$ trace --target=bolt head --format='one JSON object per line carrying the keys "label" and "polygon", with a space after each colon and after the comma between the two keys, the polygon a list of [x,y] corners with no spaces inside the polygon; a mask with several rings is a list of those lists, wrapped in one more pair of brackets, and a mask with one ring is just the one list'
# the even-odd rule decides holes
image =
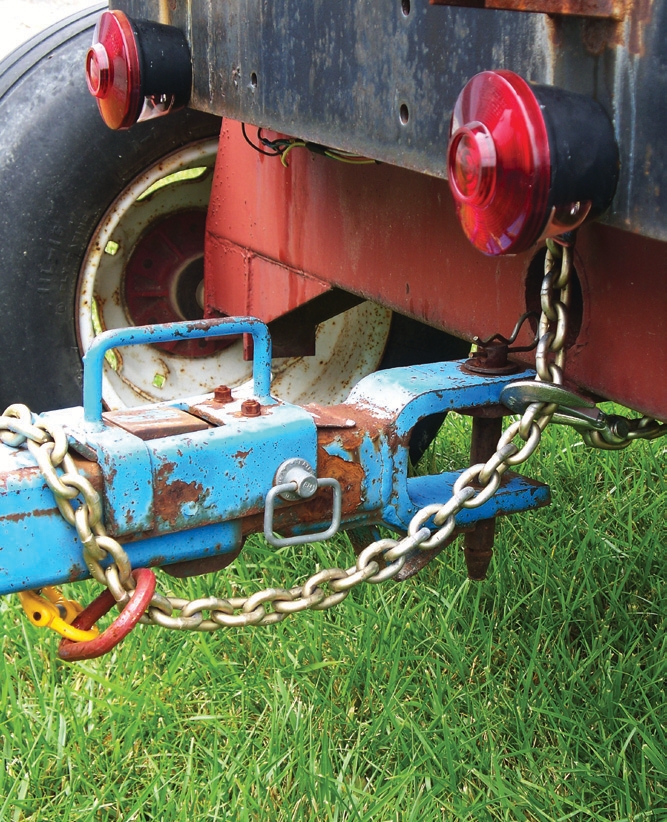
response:
{"label": "bolt head", "polygon": [[220,403],[225,404],[233,402],[233,398],[231,389],[225,385],[219,385],[214,390],[214,401]]}
{"label": "bolt head", "polygon": [[241,412],[243,416],[250,417],[257,417],[261,415],[261,404],[257,400],[253,399],[247,399],[242,402],[241,407]]}

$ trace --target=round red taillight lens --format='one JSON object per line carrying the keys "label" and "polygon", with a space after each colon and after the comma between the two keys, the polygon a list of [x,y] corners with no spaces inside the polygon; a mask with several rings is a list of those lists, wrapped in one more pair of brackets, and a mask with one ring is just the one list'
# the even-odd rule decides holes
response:
{"label": "round red taillight lens", "polygon": [[608,208],[614,196],[619,174],[619,156],[612,124],[603,108],[594,100],[586,96],[554,87],[529,84],[513,72],[500,70],[484,72],[473,77],[460,94],[453,112],[448,153],[448,175],[458,214],[466,235],[477,248],[489,255],[511,254],[527,250],[541,238],[574,230],[587,218],[597,216]]}
{"label": "round red taillight lens", "polygon": [[109,11],[103,13],[95,29],[92,46],[86,55],[86,78],[89,90],[96,98],[101,115],[107,125],[114,130],[128,128],[137,121],[143,103],[138,49],[131,23],[125,14],[119,11]]}
{"label": "round red taillight lens", "polygon": [[481,123],[473,123],[458,129],[453,137],[449,155],[449,174],[450,184],[458,200],[474,206],[482,206],[492,197],[495,187],[497,158],[493,139],[487,128]]}
{"label": "round red taillight lens", "polygon": [[120,11],[103,12],[95,30],[93,43],[86,56],[86,78],[89,91],[96,98],[100,112],[106,124],[113,129],[125,129],[140,121],[163,115],[187,105],[190,98],[192,79],[192,66],[188,43],[182,31],[175,27],[146,20],[132,20]]}
{"label": "round red taillight lens", "polygon": [[507,70],[477,74],[461,92],[453,113],[448,158],[449,180],[464,231],[477,248],[489,255],[515,253],[529,247],[535,240],[544,224],[551,179],[550,153],[548,135],[538,101],[527,82]]}
{"label": "round red taillight lens", "polygon": [[112,80],[111,67],[107,51],[101,43],[95,43],[89,50],[86,57],[86,78],[88,87],[91,94],[97,98],[104,98],[108,93]]}

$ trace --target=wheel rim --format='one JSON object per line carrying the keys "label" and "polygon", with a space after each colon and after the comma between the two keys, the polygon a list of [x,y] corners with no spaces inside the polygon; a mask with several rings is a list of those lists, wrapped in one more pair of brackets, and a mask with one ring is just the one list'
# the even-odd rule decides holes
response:
{"label": "wheel rim", "polygon": [[[86,351],[99,331],[148,322],[151,318],[162,322],[187,317],[182,296],[179,304],[178,287],[189,277],[184,287],[190,312],[197,292],[196,269],[203,270],[203,219],[210,196],[218,140],[206,140],[192,144],[162,159],[135,179],[112,204],[92,237],[81,269],[77,297],[77,330],[81,351]],[[239,388],[251,379],[251,364],[243,361],[241,341],[226,342],[201,350],[179,346],[135,346],[113,352],[105,364],[102,396],[110,409],[204,394],[221,384]],[[318,326],[316,337],[316,356],[273,360],[272,393],[292,402],[340,402],[358,380],[378,367],[388,336],[391,312],[372,303],[364,303]],[[160,241],[175,254],[171,264],[159,265],[161,276],[149,278],[148,287],[137,273],[148,258],[155,260],[155,249]],[[191,243],[172,242],[189,220],[202,228],[200,252]]]}

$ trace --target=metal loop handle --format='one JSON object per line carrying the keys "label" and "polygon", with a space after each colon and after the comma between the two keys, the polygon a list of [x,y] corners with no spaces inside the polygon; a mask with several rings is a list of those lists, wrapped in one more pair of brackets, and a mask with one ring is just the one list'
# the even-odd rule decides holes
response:
{"label": "metal loop handle", "polygon": [[83,397],[84,417],[87,422],[102,423],[102,380],[105,355],[110,349],[132,345],[170,342],[185,339],[206,339],[247,333],[253,337],[253,392],[260,401],[266,402],[270,397],[271,365],[271,340],[267,325],[252,317],[233,317],[227,318],[138,326],[107,331],[97,335],[83,358],[84,376]]}
{"label": "metal loop handle", "polygon": [[284,547],[305,544],[315,541],[323,541],[331,538],[338,532],[341,523],[342,503],[342,493],[340,484],[335,478],[317,478],[317,488],[328,487],[333,488],[333,505],[331,525],[325,531],[283,538],[274,536],[273,523],[276,499],[283,493],[296,490],[296,482],[285,483],[272,487],[267,494],[265,503],[264,524],[264,536],[268,543],[274,547]]}

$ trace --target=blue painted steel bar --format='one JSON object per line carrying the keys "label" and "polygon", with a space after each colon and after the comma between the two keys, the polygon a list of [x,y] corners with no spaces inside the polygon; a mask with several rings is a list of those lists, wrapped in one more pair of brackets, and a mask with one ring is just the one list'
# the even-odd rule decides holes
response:
{"label": "blue painted steel bar", "polygon": [[[361,458],[365,471],[365,504],[369,507],[382,506],[382,520],[389,526],[405,530],[417,510],[427,503],[422,494],[416,503],[412,490],[421,486],[408,479],[408,447],[410,432],[420,419],[444,411],[481,407],[500,404],[500,395],[504,387],[518,378],[531,379],[535,372],[527,370],[520,375],[485,376],[464,371],[463,361],[447,362],[391,369],[371,374],[356,385],[343,406],[358,407],[379,420],[387,420],[386,433],[373,443],[363,442]],[[466,510],[457,516],[457,522],[463,525],[494,515],[496,502],[487,506]],[[446,502],[451,493],[446,480],[430,476],[432,494],[430,502]],[[544,496],[528,496],[507,509],[507,513],[547,504],[548,493]],[[333,443],[326,447],[332,454],[337,446]],[[514,484],[516,492],[522,488],[521,484]],[[477,511],[471,520],[469,510]],[[503,505],[509,505],[506,494]]]}
{"label": "blue painted steel bar", "polygon": [[[146,439],[112,425],[86,426],[81,407],[47,414],[48,419],[71,420],[68,430],[75,447],[90,460],[83,468],[102,488],[104,517],[110,532],[123,539],[133,564],[162,566],[239,549],[243,534],[262,528],[261,514],[278,468],[286,459],[301,458],[312,464],[331,465],[343,489],[343,527],[381,523],[403,532],[416,512],[426,504],[448,501],[457,472],[409,479],[407,452],[411,431],[418,420],[437,412],[498,404],[502,388],[516,376],[484,377],[464,372],[460,361],[388,370],[360,381],[346,402],[329,410],[331,417],[343,420],[339,427],[329,424],[318,430],[310,410],[274,400],[263,405],[259,417],[244,416],[240,398],[221,404],[207,396],[127,410],[122,419],[144,423],[162,418],[170,405],[206,422],[206,429]],[[73,528],[64,521],[33,457],[25,448],[15,449],[2,445],[0,449],[0,594],[87,577],[81,545]],[[548,503],[549,491],[544,485],[507,473],[498,492],[484,505],[457,514],[457,524],[462,528],[492,516],[526,510]],[[275,511],[277,527],[286,522],[292,533],[315,532],[327,526],[330,508],[302,520],[310,502],[279,502]],[[249,328],[229,322],[226,327]],[[289,513],[293,505],[307,506]]]}
{"label": "blue painted steel bar", "polygon": [[[114,535],[122,537],[133,565],[161,566],[228,552],[241,547],[241,517],[262,512],[277,469],[286,459],[297,457],[315,465],[317,456],[316,429],[311,415],[300,407],[279,403],[266,407],[258,418],[239,415],[240,399],[217,410],[221,424],[202,431],[145,441],[115,426],[106,426],[99,432],[86,432],[87,447],[97,452],[97,461],[89,465],[104,477],[103,502],[105,524]],[[0,594],[85,578],[89,576],[83,560],[82,547],[74,529],[64,521],[35,460],[25,448],[14,449],[0,444]],[[135,409],[144,419],[150,407]],[[80,409],[73,409],[74,415],[80,417]]]}
{"label": "blue painted steel bar", "polygon": [[83,358],[84,374],[83,400],[85,421],[93,423],[102,423],[102,379],[105,354],[111,349],[131,345],[169,342],[186,339],[213,338],[246,333],[252,335],[254,343],[253,366],[254,394],[260,402],[270,402],[271,360],[271,339],[266,325],[254,317],[235,317],[229,318],[139,326],[107,331],[97,336]]}
{"label": "blue painted steel bar", "polygon": [[[12,562],[10,557],[0,563],[0,596],[28,589],[33,590],[44,586],[84,580],[91,577],[82,557],[81,544],[74,529],[65,522],[55,507],[50,512],[40,511],[38,516],[27,515],[23,521],[23,531],[32,531],[33,537]],[[161,566],[184,561],[201,559],[228,553],[239,548],[242,540],[239,520],[168,534],[123,544],[133,567]],[[0,522],[0,540],[4,541],[8,533],[15,540],[17,529],[5,520]]]}

